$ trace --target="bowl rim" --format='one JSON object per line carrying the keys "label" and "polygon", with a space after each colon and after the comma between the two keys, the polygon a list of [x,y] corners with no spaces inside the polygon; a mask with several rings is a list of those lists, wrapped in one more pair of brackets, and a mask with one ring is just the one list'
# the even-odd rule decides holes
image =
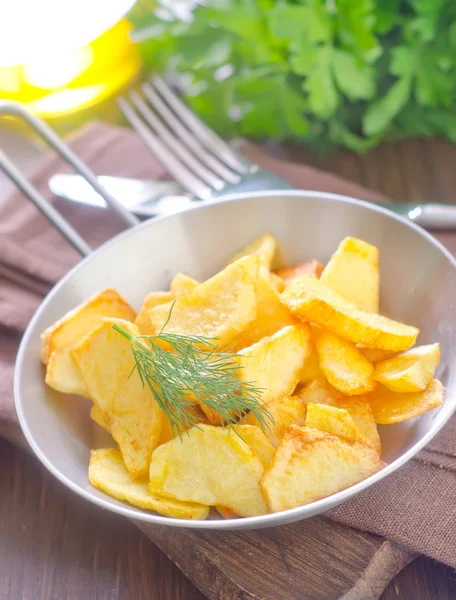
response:
{"label": "bowl rim", "polygon": [[433,425],[430,429],[415,445],[384,468],[366,479],[337,493],[306,505],[301,506],[276,513],[230,520],[188,520],[168,517],[134,507],[125,503],[121,505],[115,504],[109,495],[98,496],[81,487],[61,472],[43,452],[36,441],[22,405],[21,389],[22,371],[26,368],[25,356],[35,324],[44,308],[78,271],[112,245],[117,244],[120,240],[133,235],[138,231],[150,227],[163,220],[178,217],[184,213],[205,210],[216,204],[228,204],[261,197],[270,198],[294,197],[303,199],[310,198],[320,198],[363,207],[397,221],[414,230],[445,256],[452,267],[456,270],[456,260],[446,247],[429,233],[414,223],[381,206],[349,196],[312,190],[294,190],[283,190],[260,191],[227,195],[220,199],[195,205],[177,213],[147,220],[114,236],[76,264],[52,289],[42,301],[28,325],[21,341],[16,360],[14,379],[14,397],[15,407],[21,429],[28,443],[39,460],[54,476],[75,493],[92,503],[110,511],[127,517],[133,520],[160,525],[197,529],[222,530],[235,530],[260,528],[280,525],[305,519],[330,509],[385,478],[403,465],[422,449],[444,426],[456,410],[456,402],[439,423]]}

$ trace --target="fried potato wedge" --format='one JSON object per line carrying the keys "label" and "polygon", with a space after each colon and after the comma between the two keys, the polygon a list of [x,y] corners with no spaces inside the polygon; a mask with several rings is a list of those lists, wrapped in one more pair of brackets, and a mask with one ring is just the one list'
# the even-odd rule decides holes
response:
{"label": "fried potato wedge", "polygon": [[90,418],[97,424],[104,429],[109,433],[111,433],[110,422],[109,416],[105,413],[96,405],[92,405],[90,412]]}
{"label": "fried potato wedge", "polygon": [[374,371],[374,367],[362,354],[356,345],[341,338],[327,331],[323,331],[318,334],[316,344],[316,348],[319,360],[319,366],[329,383],[334,387],[343,393],[349,395],[359,395],[373,390],[376,385],[373,375]]}
{"label": "fried potato wedge", "polygon": [[309,321],[327,329],[346,340],[367,347],[396,351],[408,350],[414,343],[419,332],[418,329],[373,313],[368,313],[357,308],[355,304],[343,298],[314,277],[305,275],[293,281],[285,290],[281,296],[282,302],[297,316],[304,320]]}
{"label": "fried potato wedge", "polygon": [[69,394],[76,394],[81,396],[88,397],[88,392],[83,378],[78,367],[75,363],[69,349],[57,349],[52,351],[46,368],[45,383],[57,391]]}
{"label": "fried potato wedge", "polygon": [[376,424],[370,404],[366,396],[354,396],[350,397],[343,394],[330,385],[324,378],[317,378],[306,386],[297,388],[296,393],[306,405],[311,403],[318,404],[325,404],[338,408],[342,408],[347,410],[364,436],[367,443],[379,453],[381,452],[381,443]]}
{"label": "fried potato wedge", "polygon": [[[149,327],[144,329],[147,333],[154,334],[161,330],[166,323],[165,332],[183,335],[199,335],[218,339],[220,349],[227,346],[239,338],[244,331],[255,319],[257,315],[257,294],[256,283],[259,271],[259,256],[251,255],[230,265],[210,279],[199,285],[190,293],[177,299],[174,303],[162,304],[148,311]],[[173,313],[169,319],[171,308]]]}
{"label": "fried potato wedge", "polygon": [[73,358],[83,377],[89,396],[102,412],[108,415],[111,413],[113,400],[119,387],[123,386],[125,380],[127,380],[133,366],[131,349],[127,340],[113,329],[113,325],[117,324],[133,335],[137,335],[139,330],[134,324],[120,319],[101,319],[97,326],[78,343],[71,351]]}
{"label": "fried potato wedge", "polygon": [[314,276],[319,279],[325,267],[322,263],[317,260],[313,259],[309,261],[278,269],[275,273],[284,280],[285,287],[291,283],[295,279],[303,275],[308,274]]}
{"label": "fried potato wedge", "polygon": [[440,360],[440,345],[434,344],[417,347],[377,364],[375,368],[374,375],[375,380],[391,390],[398,393],[417,392],[425,389],[430,381],[434,376]]}
{"label": "fried potato wedge", "polygon": [[126,468],[119,450],[115,449],[92,450],[89,467],[89,479],[93,486],[105,493],[121,501],[125,501],[134,506],[147,510],[151,510],[168,517],[195,520],[205,520],[209,513],[209,507],[194,503],[188,503],[152,495],[149,491],[147,481],[134,481]]}
{"label": "fried potato wedge", "polygon": [[321,274],[320,281],[332,289],[345,299],[352,302],[360,309],[368,312],[379,313],[379,268],[378,263],[379,253],[377,248],[357,238],[347,237],[340,244]]}
{"label": "fried potato wedge", "polygon": [[300,384],[295,393],[301,398],[305,405],[310,403],[319,404],[327,404],[337,406],[339,399],[346,397],[346,396],[329,384],[323,375],[306,384]]}
{"label": "fried potato wedge", "polygon": [[119,318],[128,321],[135,321],[136,311],[113,289],[105,289],[70,311],[42,333],[42,362],[47,365],[51,353],[57,349],[62,350],[70,348],[82,339],[93,327],[99,323],[101,318],[106,317]]}
{"label": "fried potato wedge", "polygon": [[[242,382],[254,384],[256,388],[262,390],[261,400],[264,404],[268,404],[274,400],[291,394],[296,387],[300,371],[299,361],[308,353],[308,342],[310,338],[310,328],[306,323],[297,325],[285,327],[272,336],[263,338],[258,342],[238,352],[238,357],[240,369],[238,375]],[[218,412],[203,402],[199,402],[211,425],[223,425]]]}
{"label": "fried potato wedge", "polygon": [[217,511],[223,518],[223,519],[228,520],[239,518],[239,515],[238,515],[231,510],[225,507],[221,506],[217,506],[215,507]]}
{"label": "fried potato wedge", "polygon": [[298,382],[303,363],[310,350],[310,328],[306,323],[283,328],[272,336],[263,338],[262,340],[238,353],[240,365],[239,377],[246,382],[254,382],[256,387],[263,390],[261,399],[264,404],[268,404],[274,400],[292,394]]}
{"label": "fried potato wedge", "polygon": [[308,504],[336,493],[364,480],[384,467],[377,452],[364,444],[347,440],[319,430],[293,425],[282,440],[270,465],[266,470],[262,482],[262,489],[272,512],[277,512]]}
{"label": "fried potato wedge", "polygon": [[135,324],[143,334],[147,334],[149,329],[150,329],[148,313],[156,306],[169,303],[174,300],[174,295],[170,292],[157,291],[149,293],[145,298],[142,306],[135,320]]}
{"label": "fried potato wedge", "polygon": [[[160,438],[158,445],[161,445],[173,439],[179,434],[173,431],[170,421],[166,414],[163,414],[163,423],[162,430]],[[195,403],[190,406],[188,406],[188,410],[196,420],[195,423],[202,424],[209,424],[209,422],[205,415],[204,411],[203,411],[198,403]],[[183,429],[187,430],[191,428],[191,426]]]}
{"label": "fried potato wedge", "polygon": [[263,466],[245,441],[228,428],[224,428],[207,425],[200,425],[189,430],[181,439],[178,437],[159,447],[153,453],[149,472],[151,493],[187,502],[194,502],[208,506],[223,506],[241,516],[255,516],[267,513],[267,506],[259,485],[263,472]]}
{"label": "fried potato wedge", "polygon": [[393,392],[387,388],[380,386],[373,392],[365,397],[369,401],[375,421],[379,424],[390,424],[405,421],[424,414],[427,412],[436,408],[442,404],[444,396],[444,387],[439,380],[433,379],[424,391],[408,393],[399,393]]}
{"label": "fried potato wedge", "polygon": [[371,363],[375,365],[376,363],[392,358],[395,354],[395,352],[391,351],[378,349],[374,348],[365,348],[358,346],[359,349],[365,358]]}
{"label": "fried potato wedge", "polygon": [[187,294],[192,292],[199,284],[199,282],[187,275],[182,273],[178,273],[171,282],[170,287],[170,291],[174,297],[179,297]]}
{"label": "fried potato wedge", "polygon": [[240,436],[243,441],[245,441],[255,456],[259,459],[263,466],[267,466],[272,459],[275,453],[275,449],[261,428],[252,424],[238,424],[233,427],[234,431]]}
{"label": "fried potato wedge", "polygon": [[[224,426],[226,423],[226,419],[223,418],[217,410],[206,403],[202,401],[199,401],[199,405],[205,416],[209,424],[217,426]],[[238,418],[238,413],[234,411],[230,414],[235,418]]]}
{"label": "fried potato wedge", "polygon": [[269,233],[265,233],[250,243],[233,256],[227,265],[234,263],[240,259],[255,254],[260,256],[261,266],[264,267],[269,271],[277,249],[277,241],[273,235]]}
{"label": "fried potato wedge", "polygon": [[324,376],[320,368],[319,364],[318,355],[315,346],[312,342],[312,346],[308,356],[304,361],[304,365],[301,370],[299,379],[300,383],[304,385],[315,380]]}
{"label": "fried potato wedge", "polygon": [[312,428],[327,432],[346,439],[366,444],[367,440],[355,422],[353,418],[347,410],[324,404],[311,404],[307,405],[306,427]]}
{"label": "fried potato wedge", "polygon": [[[304,425],[306,417],[306,406],[302,399],[298,396],[292,396],[278,399],[268,404],[268,411],[273,420],[267,418],[263,430],[273,447],[277,447],[281,440],[292,424],[300,425]],[[254,414],[251,412],[241,421],[252,425],[261,426]]]}
{"label": "fried potato wedge", "polygon": [[300,384],[306,384],[324,376],[320,368],[318,356],[316,348],[316,338],[320,329],[312,325],[310,326],[311,331],[310,350],[304,362],[300,375]]}
{"label": "fried potato wedge", "polygon": [[159,442],[163,421],[163,414],[149,388],[143,385],[137,372],[133,370],[135,363],[129,340],[113,329],[113,325],[117,324],[133,335],[139,335],[139,329],[132,323],[115,319],[103,319],[101,323],[95,328],[72,350],[74,358],[83,376],[90,396],[98,408],[109,416],[111,433],[120,448],[127,469],[134,478],[140,478],[147,474],[152,452]]}
{"label": "fried potato wedge", "polygon": [[365,443],[381,454],[381,442],[374,416],[369,402],[365,396],[357,396],[355,397],[339,397],[335,405],[336,407],[347,410],[364,437]]}
{"label": "fried potato wedge", "polygon": [[249,346],[259,341],[263,338],[272,335],[284,327],[295,324],[299,322],[281,302],[279,295],[273,287],[264,271],[260,270],[258,278],[256,282],[257,296],[257,312],[256,317],[252,323],[246,328],[234,349],[240,350]]}
{"label": "fried potato wedge", "polygon": [[285,287],[285,283],[283,279],[279,276],[276,274],[271,272],[269,275],[271,285],[278,293],[282,293],[284,291]]}

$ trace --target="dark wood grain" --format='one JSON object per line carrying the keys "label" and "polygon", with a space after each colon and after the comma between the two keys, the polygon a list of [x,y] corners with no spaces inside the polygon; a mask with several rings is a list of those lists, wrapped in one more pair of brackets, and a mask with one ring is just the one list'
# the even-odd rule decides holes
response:
{"label": "dark wood grain", "polygon": [[[49,475],[37,462],[35,458],[7,442],[0,439],[0,600],[203,600],[204,596],[182,575],[178,568],[131,523],[88,504],[71,493]],[[456,596],[456,572],[450,568],[421,557],[403,570],[387,588],[380,600],[454,600]],[[250,570],[262,570],[262,559],[257,549],[253,548],[254,558]],[[321,586],[328,589],[331,575],[320,569]],[[288,556],[282,563],[281,577],[287,577]],[[295,588],[293,598],[306,598]],[[298,549],[290,547],[290,556]],[[307,589],[307,582],[303,581],[302,590]],[[232,547],[229,551],[236,553],[238,548]]]}
{"label": "dark wood grain", "polygon": [[416,557],[396,545],[372,535],[318,517],[290,525],[255,531],[221,532],[196,532],[192,530],[171,531],[166,527],[141,527],[147,534],[181,569],[210,600],[297,600],[378,600],[387,585],[399,571]]}
{"label": "dark wood grain", "polygon": [[178,568],[129,521],[91,505],[71,493],[44,471],[35,458],[5,441],[0,441],[0,600],[7,600],[166,600],[203,600],[202,596],[181,573]]}
{"label": "dark wood grain", "polygon": [[[113,599],[152,600],[202,600],[202,596],[163,553],[130,523],[84,502],[65,489],[44,471],[34,458],[4,441],[0,442],[0,600],[109,600]],[[398,201],[436,200],[453,203],[456,186],[456,147],[444,142],[419,140],[384,145],[362,158],[346,152],[322,161],[299,148],[274,147],[274,153],[288,159],[315,165],[373,188]],[[318,590],[311,587],[309,581],[298,581],[288,576],[292,562],[301,560],[305,542],[296,532],[285,555],[277,544],[279,573],[269,572],[258,547],[251,546],[248,554],[240,556],[239,547],[231,533],[219,536],[232,560],[230,565],[218,565],[221,572],[228,572],[232,579],[239,575],[239,568],[250,570],[260,598],[267,578],[280,577],[289,585],[287,598],[306,600],[314,593],[333,589],[341,575],[312,562],[319,544],[309,549],[309,565],[321,583]],[[382,600],[448,600],[456,598],[456,571],[421,556],[403,570],[391,583],[382,595]],[[204,564],[198,564],[198,551],[218,560],[211,550],[210,540],[203,534],[199,547],[182,554],[181,565],[184,570],[203,571]],[[341,550],[350,553],[354,566],[363,567],[367,560],[355,545]],[[360,547],[374,549],[376,543],[371,536],[356,532],[354,540],[358,540]],[[172,554],[173,535],[157,535],[157,540],[167,553]],[[217,571],[211,574],[202,573],[210,585],[217,586]],[[336,539],[343,540],[335,534],[331,544],[336,547]],[[318,543],[325,544],[323,532]],[[242,598],[254,598],[247,592]],[[346,573],[348,580],[354,574]]]}

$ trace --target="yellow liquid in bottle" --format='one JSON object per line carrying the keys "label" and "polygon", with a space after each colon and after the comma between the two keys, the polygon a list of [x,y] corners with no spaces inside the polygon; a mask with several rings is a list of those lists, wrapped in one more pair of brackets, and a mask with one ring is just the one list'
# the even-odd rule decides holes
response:
{"label": "yellow liquid in bottle", "polygon": [[141,69],[141,61],[138,49],[129,39],[130,23],[123,19],[110,29],[86,46],[71,51],[57,52],[44,58],[41,54],[39,61],[17,66],[0,66],[0,98],[23,102],[28,109],[48,120],[74,114],[101,103],[115,94],[136,77]]}

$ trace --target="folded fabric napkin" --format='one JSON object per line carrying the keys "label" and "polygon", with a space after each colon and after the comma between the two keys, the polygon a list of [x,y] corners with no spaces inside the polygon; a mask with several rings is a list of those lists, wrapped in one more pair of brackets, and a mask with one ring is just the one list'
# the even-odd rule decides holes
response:
{"label": "folded fabric napkin", "polygon": [[[423,553],[456,567],[456,416],[435,439],[416,457],[388,478],[328,513],[331,519],[389,538],[416,552]],[[20,443],[21,439],[13,404],[13,376],[15,356],[20,337],[47,288],[64,275],[80,259],[77,253],[18,191],[7,198],[0,199],[0,432],[6,437]],[[75,152],[98,174],[148,178],[164,178],[164,172],[133,133],[127,130],[94,123],[74,137],[70,143]],[[50,154],[31,177],[36,186],[83,235],[94,248],[122,229],[117,219],[105,210],[77,206],[57,199],[48,191],[47,182],[52,174],[69,169],[57,156]],[[358,185],[306,166],[287,163],[269,157],[253,145],[242,142],[240,148],[245,155],[265,168],[286,178],[297,188],[336,192],[374,201],[388,200]],[[456,249],[456,234],[446,235],[442,240],[451,248]]]}

